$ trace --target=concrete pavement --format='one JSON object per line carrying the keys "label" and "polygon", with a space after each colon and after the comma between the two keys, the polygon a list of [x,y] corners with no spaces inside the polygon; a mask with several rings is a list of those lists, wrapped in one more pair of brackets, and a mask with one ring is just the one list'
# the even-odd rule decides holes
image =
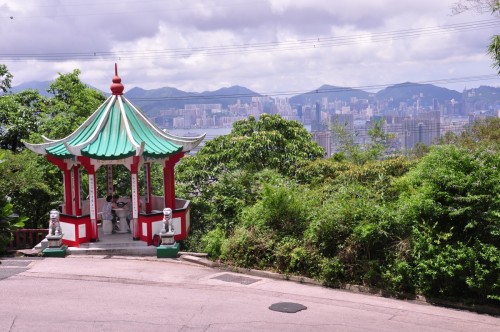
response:
{"label": "concrete pavement", "polygon": [[[152,330],[173,331],[485,331],[491,332],[500,331],[500,319],[492,316],[373,296],[257,276],[244,275],[202,266],[177,259],[165,259],[118,256],[85,256],[71,255],[65,258],[24,259],[24,263],[9,263],[0,265],[0,269],[17,268],[0,281],[0,331],[148,331]],[[296,313],[286,313],[270,310],[271,305],[283,302],[288,302],[308,307]]]}

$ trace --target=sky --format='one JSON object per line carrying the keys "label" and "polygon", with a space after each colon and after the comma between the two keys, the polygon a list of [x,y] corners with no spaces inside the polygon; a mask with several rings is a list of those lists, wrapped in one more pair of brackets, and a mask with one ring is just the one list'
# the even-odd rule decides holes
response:
{"label": "sky", "polygon": [[375,92],[389,85],[406,82],[429,83],[459,91],[484,85],[500,87],[500,79],[486,50],[490,37],[500,31],[500,18],[487,13],[467,12],[453,16],[451,7],[457,0],[354,0],[345,1],[323,0],[43,0],[0,0],[0,60],[13,75],[13,87],[25,82],[53,80],[61,73],[67,73],[79,68],[81,81],[107,92],[111,83],[115,62],[126,91],[136,86],[146,89],[169,87],[191,92],[213,91],[225,87],[240,85],[262,94],[300,93],[316,89],[325,84],[344,87],[353,87]]}

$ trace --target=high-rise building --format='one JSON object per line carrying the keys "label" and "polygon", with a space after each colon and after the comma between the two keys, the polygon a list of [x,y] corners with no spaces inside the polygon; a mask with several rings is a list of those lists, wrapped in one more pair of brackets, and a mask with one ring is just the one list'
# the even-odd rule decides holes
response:
{"label": "high-rise building", "polygon": [[319,102],[316,102],[314,106],[313,116],[311,124],[311,131],[323,131],[324,129],[324,127],[321,120],[321,106]]}
{"label": "high-rise building", "polygon": [[440,136],[440,115],[439,111],[432,111],[430,112],[422,113],[412,118],[405,119],[403,123],[403,140],[402,144],[404,149],[408,150],[414,148],[418,144],[432,145]]}

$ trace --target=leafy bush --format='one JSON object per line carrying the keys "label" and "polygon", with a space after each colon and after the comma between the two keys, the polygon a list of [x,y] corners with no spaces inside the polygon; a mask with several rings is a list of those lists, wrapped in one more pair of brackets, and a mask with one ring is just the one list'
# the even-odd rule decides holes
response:
{"label": "leafy bush", "polygon": [[28,228],[42,228],[48,226],[48,211],[58,205],[58,200],[62,195],[62,180],[54,176],[53,172],[59,172],[53,166],[51,167],[45,159],[39,158],[30,151],[26,150],[16,154],[9,151],[5,151],[4,163],[0,163],[0,195],[10,197],[14,211],[20,215],[29,216],[29,220],[25,221]]}
{"label": "leafy bush", "polygon": [[305,242],[292,237],[287,236],[281,238],[275,245],[275,250],[273,268],[280,272],[288,274],[296,274],[309,277],[318,277],[321,267],[321,258],[317,251],[312,247],[304,243]]}
{"label": "leafy bush", "polygon": [[226,241],[224,241],[224,246],[222,247],[221,258],[227,262],[240,267],[264,269],[268,268],[273,260],[274,252],[274,243],[275,241],[273,233],[260,230],[257,228],[236,227],[233,235]]}
{"label": "leafy bush", "polygon": [[221,228],[217,228],[205,234],[202,238],[202,244],[201,244],[203,252],[207,253],[210,258],[217,258],[221,256],[223,246],[226,240],[225,233]]}
{"label": "leafy bush", "polygon": [[5,251],[7,246],[12,240],[12,231],[23,227],[25,222],[27,218],[18,216],[14,214],[13,209],[13,205],[9,203],[8,199],[3,196],[0,200],[0,253]]}
{"label": "leafy bush", "polygon": [[406,261],[414,270],[414,284],[417,290],[427,295],[454,298],[468,297],[482,300],[499,298],[500,276],[500,266],[498,257],[500,238],[500,202],[498,198],[500,194],[500,155],[486,151],[471,151],[453,146],[433,147],[429,154],[424,157],[415,169],[409,172],[400,182],[402,194],[398,203],[401,219],[412,225],[411,246],[411,258]]}
{"label": "leafy bush", "polygon": [[264,186],[262,193],[262,209],[261,218],[263,224],[276,232],[281,236],[293,236],[297,237],[301,235],[307,226],[308,216],[308,207],[302,195],[297,191],[295,191],[291,188],[280,186],[281,187]]}

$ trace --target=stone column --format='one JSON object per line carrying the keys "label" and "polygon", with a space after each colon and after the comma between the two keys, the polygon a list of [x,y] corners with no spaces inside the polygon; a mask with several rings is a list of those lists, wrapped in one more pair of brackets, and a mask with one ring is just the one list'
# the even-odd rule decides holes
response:
{"label": "stone column", "polygon": [[131,175],[132,209],[132,218],[131,222],[132,234],[133,240],[140,240],[140,228],[139,230],[140,225],[139,221],[140,203],[140,195],[138,183],[139,157],[133,157],[134,161],[131,165]]}
{"label": "stone column", "polygon": [[111,165],[107,165],[106,170],[106,177],[107,191],[107,195],[111,195],[114,194],[113,181],[113,166]]}
{"label": "stone column", "polygon": [[89,195],[91,227],[91,242],[95,242],[98,241],[97,214],[98,216],[97,205],[97,196],[96,175],[94,171],[88,173],[89,189]]}

